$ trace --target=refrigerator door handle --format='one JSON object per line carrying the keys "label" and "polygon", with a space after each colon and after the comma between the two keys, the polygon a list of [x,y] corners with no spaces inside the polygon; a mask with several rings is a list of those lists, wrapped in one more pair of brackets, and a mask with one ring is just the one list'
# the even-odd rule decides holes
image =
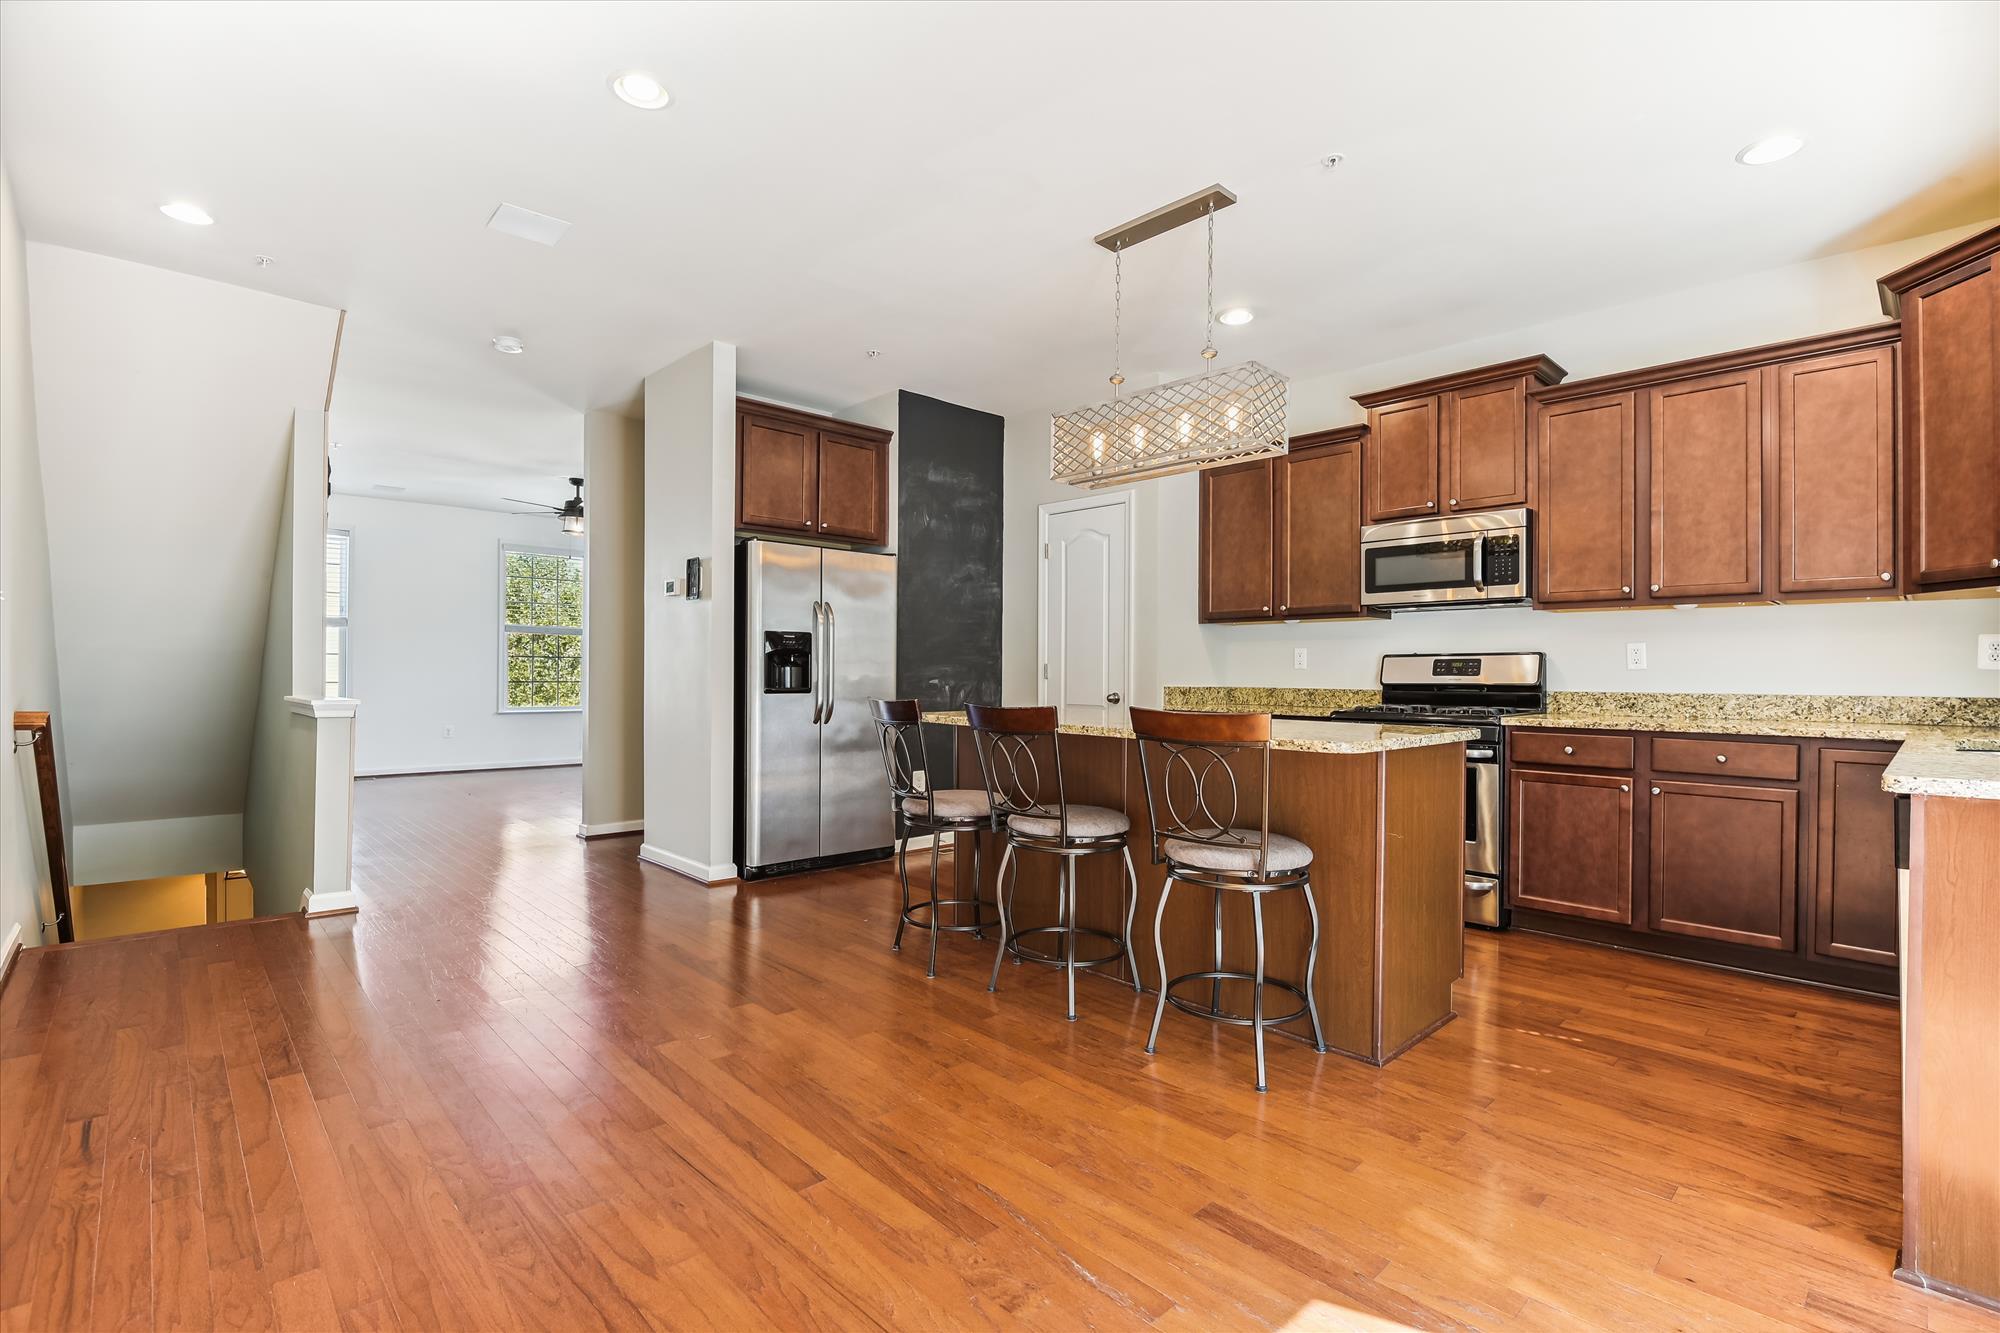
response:
{"label": "refrigerator door handle", "polygon": [[834,676],[837,669],[837,637],[834,607],[828,601],[825,605],[826,629],[826,705],[822,721],[831,723],[836,700]]}
{"label": "refrigerator door handle", "polygon": [[823,617],[824,603],[815,600],[812,607],[813,627],[812,649],[809,655],[809,669],[813,672],[812,693],[812,724],[817,725],[823,721],[823,703],[826,673],[823,666],[824,638]]}

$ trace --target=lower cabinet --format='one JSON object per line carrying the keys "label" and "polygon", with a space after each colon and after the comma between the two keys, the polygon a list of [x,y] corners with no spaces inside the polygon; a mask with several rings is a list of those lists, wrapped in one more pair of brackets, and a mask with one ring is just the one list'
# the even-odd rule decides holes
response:
{"label": "lower cabinet", "polygon": [[1629,924],[1633,918],[1633,800],[1630,777],[1518,770],[1513,773],[1510,822],[1511,872],[1508,894],[1511,906],[1536,909],[1592,920]]}
{"label": "lower cabinet", "polygon": [[1713,939],[1764,949],[1792,949],[1796,941],[1798,823],[1797,792],[1788,788],[1660,780],[1649,787],[1650,859],[1649,924],[1654,930]]}
{"label": "lower cabinet", "polygon": [[1535,728],[1508,732],[1508,896],[1516,926],[1775,975],[1893,995],[1897,985],[1898,915],[1894,797],[1881,789],[1881,774],[1896,749],[1894,743],[1577,731]]}

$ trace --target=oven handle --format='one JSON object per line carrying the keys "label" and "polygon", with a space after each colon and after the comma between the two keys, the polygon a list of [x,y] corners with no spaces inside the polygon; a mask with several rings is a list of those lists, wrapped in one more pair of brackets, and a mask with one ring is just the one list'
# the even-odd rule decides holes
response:
{"label": "oven handle", "polygon": [[1478,760],[1490,761],[1496,759],[1496,752],[1489,748],[1468,748],[1465,755],[1469,761]]}
{"label": "oven handle", "polygon": [[1483,565],[1484,546],[1486,539],[1483,534],[1473,539],[1471,580],[1474,588],[1484,590]]}

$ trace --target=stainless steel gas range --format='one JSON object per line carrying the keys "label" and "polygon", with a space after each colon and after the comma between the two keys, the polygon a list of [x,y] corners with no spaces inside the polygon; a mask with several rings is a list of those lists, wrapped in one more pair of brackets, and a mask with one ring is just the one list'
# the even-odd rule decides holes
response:
{"label": "stainless steel gas range", "polygon": [[1466,744],[1465,922],[1496,929],[1509,924],[1505,899],[1507,824],[1502,716],[1545,712],[1547,696],[1545,658],[1543,653],[1500,654],[1388,654],[1382,658],[1378,678],[1383,699],[1379,705],[1333,712],[1333,720],[1477,728],[1478,738]]}

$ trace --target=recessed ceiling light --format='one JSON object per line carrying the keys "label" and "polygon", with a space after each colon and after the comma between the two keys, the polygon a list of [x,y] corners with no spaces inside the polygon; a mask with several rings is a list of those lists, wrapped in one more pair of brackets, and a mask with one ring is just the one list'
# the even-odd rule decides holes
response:
{"label": "recessed ceiling light", "polygon": [[661,109],[669,105],[671,99],[669,93],[656,77],[646,71],[630,70],[613,76],[610,85],[615,95],[628,104],[643,109]]}
{"label": "recessed ceiling light", "polygon": [[503,335],[492,338],[492,344],[495,350],[503,354],[516,355],[523,353],[525,349],[522,339],[509,335]]}
{"label": "recessed ceiling light", "polygon": [[1248,308],[1242,307],[1235,307],[1223,311],[1217,317],[1221,323],[1231,326],[1239,326],[1249,324],[1254,318],[1254,312]]}
{"label": "recessed ceiling light", "polygon": [[1335,168],[1343,162],[1345,154],[1336,152],[1324,155],[1320,160],[1323,168],[1330,169]]}
{"label": "recessed ceiling light", "polygon": [[1804,145],[1804,140],[1796,135],[1781,133],[1762,138],[1746,146],[1735,155],[1736,162],[1746,165],[1763,165],[1780,161],[1797,153]]}
{"label": "recessed ceiling light", "polygon": [[871,349],[866,349],[865,354],[868,359],[878,359],[882,357],[883,353],[880,349],[869,348]]}
{"label": "recessed ceiling light", "polygon": [[172,219],[193,225],[207,226],[213,224],[213,218],[201,207],[193,203],[185,201],[173,201],[161,206],[160,211]]}

